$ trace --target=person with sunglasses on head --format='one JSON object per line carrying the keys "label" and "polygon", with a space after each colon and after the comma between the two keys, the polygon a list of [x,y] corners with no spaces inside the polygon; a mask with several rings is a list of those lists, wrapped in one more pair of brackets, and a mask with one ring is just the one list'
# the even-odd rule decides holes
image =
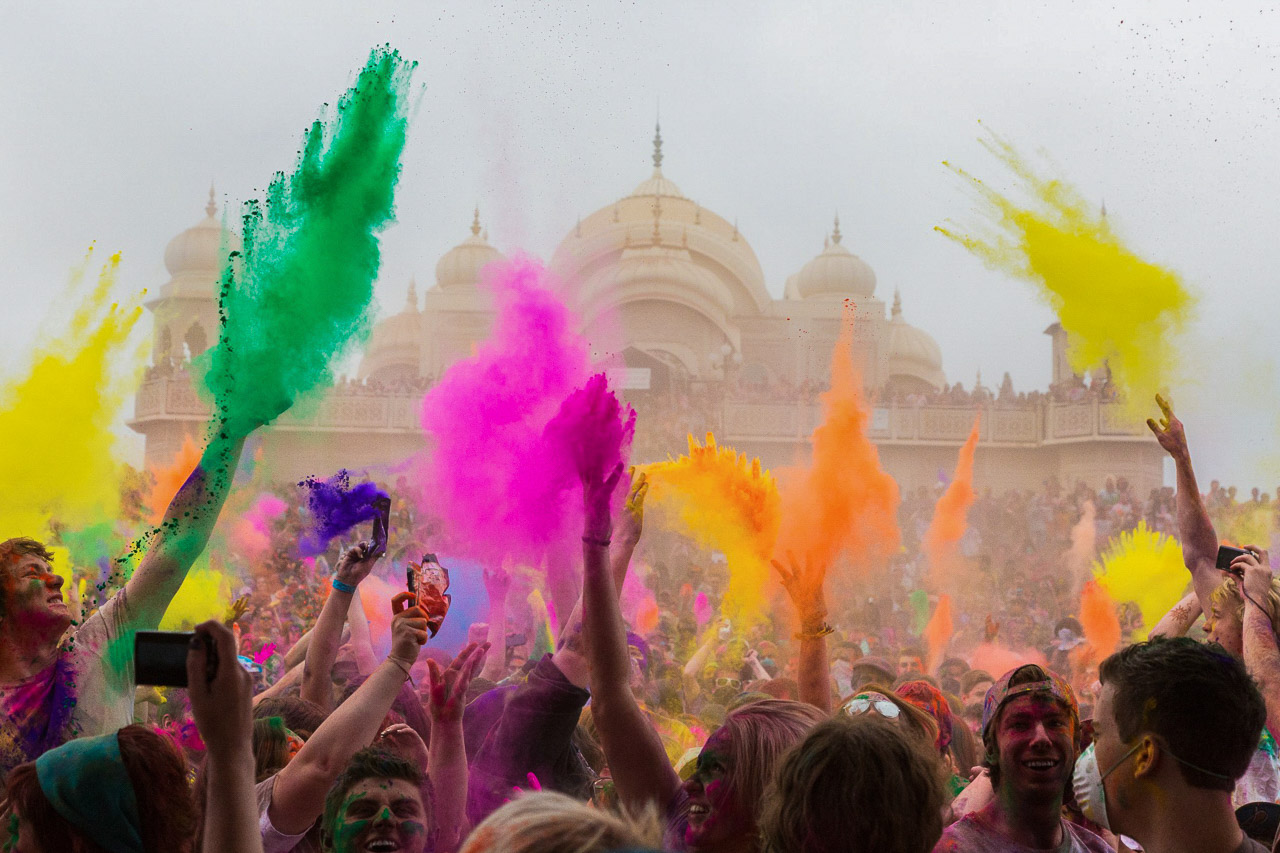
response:
{"label": "person with sunglasses on head", "polygon": [[937,726],[931,717],[923,711],[915,707],[888,688],[877,684],[869,684],[841,704],[839,712],[845,716],[856,717],[867,715],[880,717],[929,747],[933,746],[938,734]]}
{"label": "person with sunglasses on head", "polygon": [[1135,839],[1147,853],[1254,853],[1267,849],[1246,836],[1237,823],[1231,797],[1237,780],[1245,773],[1258,743],[1266,713],[1264,699],[1243,664],[1222,647],[1185,638],[1156,638],[1119,651],[1101,663],[1100,676],[1102,687],[1093,721],[1094,742],[1077,761],[1073,781],[1076,799],[1086,817],[1105,828]]}
{"label": "person with sunglasses on head", "polygon": [[1036,665],[1024,665],[1005,674],[987,693],[984,703],[982,738],[986,753],[984,765],[988,771],[973,784],[990,784],[994,795],[983,807],[969,813],[947,827],[935,849],[936,853],[1021,853],[1048,849],[1060,853],[1108,853],[1113,849],[1103,838],[1062,818],[1062,807],[1066,786],[1072,777],[1080,736],[1077,701],[1069,684],[1059,676]]}

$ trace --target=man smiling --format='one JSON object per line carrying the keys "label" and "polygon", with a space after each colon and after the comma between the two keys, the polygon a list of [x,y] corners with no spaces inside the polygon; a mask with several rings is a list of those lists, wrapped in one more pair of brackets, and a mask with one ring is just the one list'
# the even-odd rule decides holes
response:
{"label": "man smiling", "polygon": [[986,752],[985,761],[996,797],[983,809],[967,815],[947,828],[934,851],[969,853],[1018,853],[1022,851],[1051,850],[1060,853],[1102,853],[1111,849],[1102,838],[1061,818],[1064,789],[1071,778],[1079,740],[1078,708],[1071,688],[1062,678],[1035,665],[1026,665],[1009,672],[991,687],[984,702],[982,736]]}
{"label": "man smiling", "polygon": [[427,849],[431,834],[429,830],[430,790],[421,772],[407,761],[375,748],[366,748],[357,753],[341,776],[335,781],[326,798],[321,836],[325,851],[341,853],[422,853]]}

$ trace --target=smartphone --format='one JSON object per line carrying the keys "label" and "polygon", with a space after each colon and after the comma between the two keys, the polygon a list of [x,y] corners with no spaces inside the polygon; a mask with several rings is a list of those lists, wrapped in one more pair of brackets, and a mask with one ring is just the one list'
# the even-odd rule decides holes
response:
{"label": "smartphone", "polygon": [[1216,568],[1226,571],[1231,571],[1231,563],[1238,557],[1248,553],[1246,550],[1225,545],[1219,547],[1216,559]]}
{"label": "smartphone", "polygon": [[428,616],[428,626],[430,635],[434,637],[439,630],[451,604],[451,596],[447,594],[450,584],[449,571],[440,564],[435,554],[427,552],[418,567],[417,576],[417,600],[425,605]]}
{"label": "smartphone", "polygon": [[370,556],[381,556],[386,553],[388,541],[391,501],[389,497],[380,497],[373,500],[372,505],[376,512],[373,522],[372,531],[372,551]]}
{"label": "smartphone", "polygon": [[[184,688],[188,686],[186,662],[194,632],[139,631],[135,633],[134,649],[135,683],[139,685],[167,686]],[[213,646],[211,642],[207,647],[208,657],[208,668],[207,675],[210,681],[217,670],[217,660]]]}

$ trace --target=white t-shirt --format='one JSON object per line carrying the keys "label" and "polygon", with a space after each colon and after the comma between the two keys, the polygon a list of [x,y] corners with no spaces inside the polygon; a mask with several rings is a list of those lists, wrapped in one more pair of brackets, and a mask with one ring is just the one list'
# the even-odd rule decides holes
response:
{"label": "white t-shirt", "polygon": [[54,664],[22,681],[0,685],[0,779],[19,764],[32,761],[46,751],[77,737],[108,734],[133,722],[133,651],[129,642],[131,616],[123,589],[80,626],[66,635]]}

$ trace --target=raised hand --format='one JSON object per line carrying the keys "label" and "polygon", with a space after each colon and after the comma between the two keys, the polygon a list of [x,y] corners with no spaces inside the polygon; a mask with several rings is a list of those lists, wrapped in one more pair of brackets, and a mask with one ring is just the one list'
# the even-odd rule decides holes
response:
{"label": "raised hand", "polygon": [[481,664],[490,646],[489,642],[481,644],[470,643],[460,651],[447,668],[442,669],[434,659],[428,659],[429,709],[433,722],[451,723],[461,719],[467,690],[474,674]]}
{"label": "raised hand", "polygon": [[241,596],[233,601],[229,606],[223,618],[223,624],[229,627],[238,622],[243,615],[247,612],[249,601],[248,596]]}
{"label": "raised hand", "polygon": [[252,681],[247,671],[239,664],[234,633],[224,625],[213,619],[197,626],[187,657],[188,693],[196,726],[209,751],[232,751],[250,745],[252,734],[251,706],[252,698]]}
{"label": "raised hand", "polygon": [[428,621],[426,613],[418,606],[407,606],[413,599],[413,595],[407,592],[400,592],[392,600],[392,645],[389,657],[410,668],[416,661],[422,647],[428,640]]}
{"label": "raised hand", "polygon": [[612,535],[612,519],[610,509],[610,500],[623,472],[623,463],[619,463],[612,471],[606,472],[581,471],[585,512],[584,537],[592,540],[598,544],[607,544]]}
{"label": "raised hand", "polygon": [[801,564],[791,552],[787,553],[788,566],[784,566],[779,560],[773,560],[772,565],[778,573],[781,581],[796,609],[802,624],[807,630],[823,621],[827,614],[824,591],[825,567],[814,563],[808,558]]}
{"label": "raised hand", "polygon": [[621,518],[619,537],[633,545],[639,541],[643,527],[644,503],[649,486],[645,472],[639,471],[633,465],[628,471],[630,482],[625,507],[625,511]]}
{"label": "raised hand", "polygon": [[1184,429],[1181,421],[1177,418],[1168,402],[1161,395],[1156,395],[1155,400],[1162,412],[1162,416],[1158,422],[1154,419],[1147,419],[1147,425],[1155,435],[1162,448],[1176,459],[1185,456],[1189,453]]}
{"label": "raised hand", "polygon": [[352,586],[356,586],[367,577],[381,555],[374,555],[372,543],[366,542],[361,542],[344,550],[339,559],[335,571],[335,579],[342,583]]}
{"label": "raised hand", "polygon": [[511,583],[511,575],[504,566],[492,569],[483,568],[483,581],[490,604],[505,602]]}
{"label": "raised hand", "polygon": [[1243,592],[1254,602],[1264,610],[1270,618],[1274,616],[1270,611],[1270,594],[1272,587],[1272,573],[1267,552],[1254,546],[1245,546],[1246,553],[1234,559],[1231,564],[1230,571],[1242,578]]}

